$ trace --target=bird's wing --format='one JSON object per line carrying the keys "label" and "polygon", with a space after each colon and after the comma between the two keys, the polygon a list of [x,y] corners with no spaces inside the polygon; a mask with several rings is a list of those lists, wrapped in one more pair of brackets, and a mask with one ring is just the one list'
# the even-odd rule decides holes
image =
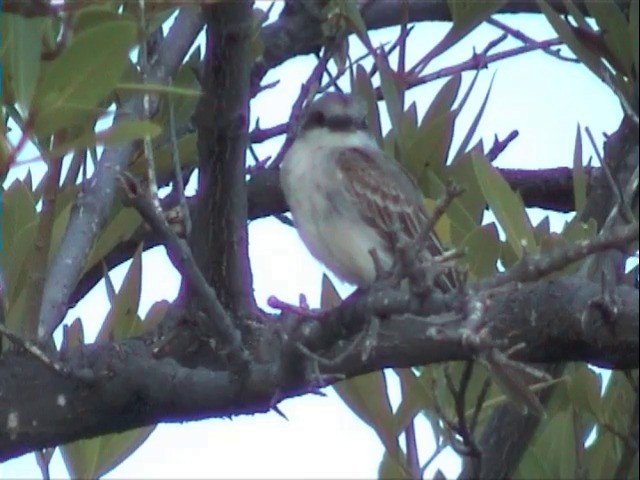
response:
{"label": "bird's wing", "polygon": [[356,202],[357,207],[365,222],[381,233],[386,242],[390,243],[394,232],[400,233],[409,239],[414,239],[425,226],[427,221],[427,214],[422,201],[422,197],[416,185],[400,165],[391,165],[392,159],[385,158],[383,152],[371,149],[352,147],[338,150],[336,158],[338,176]]}
{"label": "bird's wing", "polygon": [[[338,177],[344,184],[348,193],[354,198],[356,207],[365,222],[378,232],[389,248],[393,249],[394,234],[400,233],[409,240],[415,240],[422,230],[427,227],[428,215],[425,208],[422,194],[413,179],[396,161],[386,157],[382,151],[368,148],[351,147],[340,150],[336,157]],[[427,237],[427,250],[432,257],[442,254],[444,250],[434,231],[430,231]],[[442,291],[449,291],[458,283],[453,273],[449,272],[435,281]]]}

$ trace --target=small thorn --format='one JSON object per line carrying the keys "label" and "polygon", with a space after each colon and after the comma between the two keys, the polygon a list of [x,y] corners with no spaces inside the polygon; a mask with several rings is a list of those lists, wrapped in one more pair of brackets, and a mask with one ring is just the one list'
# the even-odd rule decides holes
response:
{"label": "small thorn", "polygon": [[287,421],[289,421],[288,417],[286,416],[278,406],[273,406],[271,409],[280,416]]}

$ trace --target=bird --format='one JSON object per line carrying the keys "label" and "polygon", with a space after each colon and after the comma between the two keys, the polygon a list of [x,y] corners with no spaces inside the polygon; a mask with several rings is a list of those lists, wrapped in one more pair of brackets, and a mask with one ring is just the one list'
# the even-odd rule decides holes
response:
{"label": "bird", "polygon": [[[399,237],[414,243],[425,237],[425,246],[416,245],[418,256],[415,260],[418,265],[425,254],[435,257],[445,252],[434,231],[425,231],[431,227],[423,196],[415,181],[399,162],[385,154],[367,128],[365,104],[352,95],[330,92],[311,102],[302,112],[293,129],[293,141],[281,164],[280,173],[281,186],[300,237],[311,253],[339,278],[358,287],[368,288],[379,278],[379,266],[387,273],[393,268],[398,249],[393,246]],[[517,363],[497,359],[494,350],[477,354],[489,367],[506,394],[524,411],[530,411],[542,416],[545,408],[522,380],[524,369],[517,367]],[[444,275],[434,276],[433,285],[445,294],[459,287],[457,276],[445,271]]]}
{"label": "bird", "polygon": [[[281,164],[280,175],[281,186],[300,237],[312,255],[343,281],[362,287],[369,287],[377,280],[380,266],[387,273],[394,264],[394,244],[399,235],[411,242],[417,239],[422,230],[428,228],[429,215],[426,210],[422,193],[409,173],[393,158],[384,153],[367,127],[365,102],[353,95],[337,92],[328,92],[309,104],[303,110],[293,130],[293,141]],[[432,233],[427,236],[427,249],[432,256],[442,253],[442,246]]]}

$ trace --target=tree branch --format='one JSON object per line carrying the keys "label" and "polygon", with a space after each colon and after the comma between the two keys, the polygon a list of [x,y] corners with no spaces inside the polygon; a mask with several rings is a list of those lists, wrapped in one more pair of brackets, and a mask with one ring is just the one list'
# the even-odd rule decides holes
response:
{"label": "tree branch", "polygon": [[[116,179],[126,166],[134,151],[134,142],[128,144],[105,148],[91,181],[87,183],[83,192],[78,198],[72,210],[69,223],[48,273],[44,288],[42,304],[40,311],[38,336],[40,340],[47,340],[63,319],[68,307],[69,298],[79,279],[91,249],[105,222],[111,209],[115,196]],[[156,63],[152,65],[149,74],[149,83],[164,83],[167,78],[175,73],[199,32],[201,28],[200,17],[191,7],[183,7],[167,35],[159,52]],[[139,117],[142,110],[142,97],[137,95],[119,109],[115,122],[130,118],[132,112],[135,117]]]}
{"label": "tree branch", "polygon": [[[574,210],[572,169],[564,167],[538,170],[498,169],[514,190],[519,191],[527,207],[536,207],[550,210],[566,212]],[[248,205],[248,219],[253,220],[287,212],[288,208],[279,184],[279,171],[272,169],[262,169],[253,174],[247,185]],[[159,246],[160,242],[154,232],[142,227],[128,240],[120,243],[104,258],[104,262],[109,270],[130,259],[141,242],[146,250]],[[103,267],[101,263],[91,268],[79,281],[70,298],[70,306],[74,305],[103,278]],[[601,173],[599,168],[588,167],[586,170],[590,186]],[[176,199],[165,199],[162,203],[164,211],[177,205]],[[188,200],[192,218],[195,213],[196,196]]]}
{"label": "tree branch", "polygon": [[[535,170],[501,168],[499,171],[512,188],[520,193],[526,206],[564,212],[574,211],[575,207],[573,195],[573,176],[572,169],[564,167]],[[249,207],[249,218],[254,219],[289,211],[279,184],[279,170],[267,168],[256,172],[250,179],[248,183]],[[600,174],[600,169],[587,166],[586,171],[589,178],[589,186]]]}
{"label": "tree branch", "polygon": [[[464,339],[468,332],[463,321],[431,327],[428,318],[440,313],[437,305],[419,307],[405,294],[392,288],[349,299],[334,309],[312,318],[290,317],[261,326],[261,348],[270,360],[249,365],[246,381],[239,387],[235,373],[219,370],[202,360],[189,368],[180,365],[180,359],[155,359],[150,339],[131,339],[118,343],[85,346],[68,352],[65,364],[70,372],[90,371],[83,381],[76,375],[65,376],[53,371],[26,351],[6,352],[0,360],[0,384],[4,393],[0,398],[0,417],[7,428],[0,429],[0,461],[31,451],[75,440],[162,422],[177,422],[204,418],[264,412],[283,399],[306,393],[318,386],[318,376],[309,365],[313,360],[300,354],[294,346],[303,343],[311,350],[322,347],[322,354],[341,352],[347,342],[372,314],[381,316],[380,333],[368,356],[363,355],[362,348],[355,348],[338,363],[321,367],[322,378],[350,377],[389,367],[407,367],[447,361],[472,359],[475,351]],[[578,277],[566,277],[558,280],[546,280],[494,292],[486,307],[488,341],[506,346],[525,344],[512,358],[519,361],[553,363],[564,361],[582,361],[610,368],[637,368],[639,347],[638,290],[621,285],[613,293],[618,300],[618,310],[604,317],[591,301],[600,294],[601,285]],[[463,293],[451,292],[446,303],[454,305]]]}
{"label": "tree branch", "polygon": [[[540,418],[533,415],[523,415],[507,404],[494,410],[483,431],[479,442],[484,460],[480,478],[507,478],[512,476],[533,436],[540,422]],[[616,172],[617,179],[623,183],[637,166],[638,150],[637,128],[630,121],[623,119],[618,131],[608,138],[605,148],[606,160]],[[583,221],[593,217],[601,228],[614,205],[615,199],[606,175],[590,175],[588,201],[581,215]],[[620,270],[626,257],[620,252],[613,250],[590,257],[584,265],[598,261],[598,267],[592,270],[594,280],[600,281],[603,274],[615,279],[615,275],[610,275],[609,270]],[[549,367],[548,372],[555,376],[563,374],[564,365]],[[542,393],[541,401],[545,404],[555,389],[551,388]],[[472,470],[471,465],[466,465],[459,478],[468,478]],[[594,299],[601,298],[608,293],[602,291]],[[597,308],[597,300],[592,304]],[[610,284],[602,287],[609,288]]]}
{"label": "tree branch", "polygon": [[191,241],[195,258],[207,281],[218,294],[224,307],[239,312],[255,311],[252,287],[252,278],[248,260],[247,225],[247,203],[245,175],[245,154],[248,142],[249,96],[249,78],[251,61],[251,38],[253,29],[251,1],[237,1],[202,6],[207,25],[207,47],[202,96],[194,114],[198,130],[199,172],[198,194]]}
{"label": "tree branch", "polygon": [[[277,21],[263,27],[262,34],[264,49],[261,61],[255,64],[252,74],[252,84],[257,85],[269,70],[296,56],[314,53],[320,49],[324,41],[321,22],[310,18],[305,9],[297,9],[293,15],[282,14]],[[417,1],[407,2],[407,10],[398,8],[397,0],[377,0],[368,4],[361,12],[368,31],[401,24],[406,17],[409,23],[424,21],[452,21],[446,0],[437,0],[421,2]],[[512,0],[505,4],[497,13],[539,13],[537,2],[526,0]],[[549,2],[559,12],[566,13],[564,3],[560,0],[554,0]],[[573,2],[583,13],[588,15],[585,5],[586,0]],[[628,11],[630,1],[615,1],[623,11]]]}

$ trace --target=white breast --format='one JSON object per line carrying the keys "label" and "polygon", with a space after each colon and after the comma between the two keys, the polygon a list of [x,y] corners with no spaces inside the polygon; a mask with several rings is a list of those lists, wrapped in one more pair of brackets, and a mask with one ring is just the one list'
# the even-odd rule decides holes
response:
{"label": "white breast", "polygon": [[336,152],[341,147],[358,147],[377,148],[375,140],[364,132],[332,132],[326,129],[317,129],[306,133],[295,141],[286,155],[281,166],[281,184],[299,233],[310,252],[338,276],[347,281],[359,285],[367,285],[375,281],[375,271],[369,250],[375,248],[385,267],[390,266],[391,260],[385,251],[382,241],[369,226],[364,223],[358,212],[358,207],[342,189],[335,162]]}

